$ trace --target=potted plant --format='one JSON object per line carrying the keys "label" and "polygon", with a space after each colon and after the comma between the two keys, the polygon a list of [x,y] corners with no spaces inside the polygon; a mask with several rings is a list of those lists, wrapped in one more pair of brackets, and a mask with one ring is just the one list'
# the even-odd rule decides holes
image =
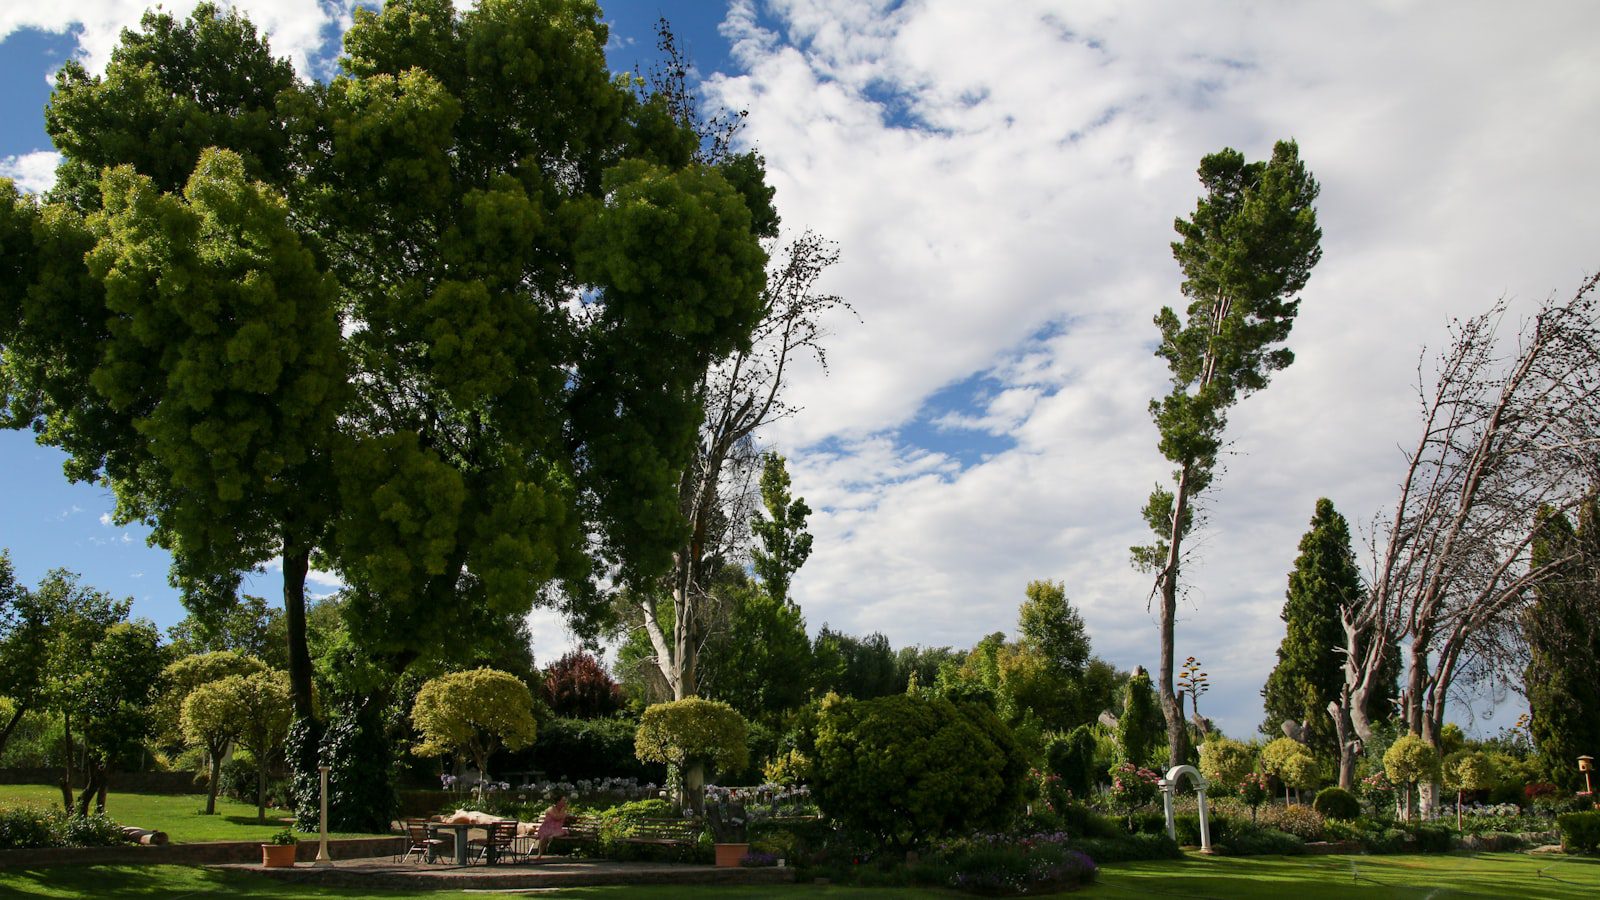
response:
{"label": "potted plant", "polygon": [[270,843],[265,843],[261,845],[263,856],[263,867],[292,867],[295,863],[298,838],[287,828],[271,836]]}
{"label": "potted plant", "polygon": [[715,859],[717,867],[738,867],[749,851],[748,836],[748,822],[742,793],[734,789],[709,785],[705,787],[704,810],[707,825],[715,842]]}

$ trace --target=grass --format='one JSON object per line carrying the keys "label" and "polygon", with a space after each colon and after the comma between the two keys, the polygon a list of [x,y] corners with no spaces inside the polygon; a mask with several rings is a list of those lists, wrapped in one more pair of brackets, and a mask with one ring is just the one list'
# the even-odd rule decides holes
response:
{"label": "grass", "polygon": [[[485,893],[454,891],[422,892],[412,890],[390,891],[353,888],[319,888],[279,881],[245,871],[176,866],[119,866],[86,868],[58,867],[34,870],[0,870],[0,896],[32,898],[200,898],[305,898],[309,900],[426,897],[430,900],[481,900]],[[600,900],[675,900],[689,895],[717,900],[759,900],[765,898],[825,897],[831,900],[896,900],[934,896],[958,896],[951,892],[839,886],[819,887],[812,885],[731,887],[661,885],[577,888],[538,891],[538,896]]]}
{"label": "grass", "polygon": [[1293,897],[1297,900],[1350,897],[1401,898],[1574,898],[1600,897],[1600,859],[1503,853],[1470,854],[1218,858],[1191,856],[1182,861],[1155,861],[1119,864],[1102,869],[1100,882],[1084,895],[1110,898],[1114,897],[1267,898]]}
{"label": "grass", "polygon": [[[1431,855],[1220,858],[1190,856],[1183,860],[1119,864],[1103,868],[1100,883],[1074,896],[1105,898],[1138,897],[1178,897],[1195,900],[1293,896],[1297,900],[1350,897],[1405,898],[1586,898],[1600,895],[1600,859],[1498,853],[1474,855]],[[0,896],[35,898],[305,898],[319,900],[426,896],[430,900],[467,900],[484,895],[457,891],[421,892],[312,887],[276,881],[247,871],[175,866],[109,866],[0,871]],[[962,896],[946,890],[801,886],[693,887],[693,894],[719,900],[748,900],[821,896],[835,900],[898,900],[902,898]],[[622,886],[539,891],[541,896],[603,900],[669,900],[686,895],[684,886]]]}
{"label": "grass", "polygon": [[[268,808],[266,825],[257,822],[255,806],[218,796],[215,815],[203,815],[206,799],[204,794],[173,795],[117,792],[113,789],[108,796],[105,813],[120,824],[167,832],[172,843],[189,843],[213,841],[264,841],[285,827],[284,819],[291,815],[288,811]],[[0,785],[0,806],[59,806],[61,801],[59,787],[43,785]],[[332,837],[360,837],[366,835],[333,833]]]}

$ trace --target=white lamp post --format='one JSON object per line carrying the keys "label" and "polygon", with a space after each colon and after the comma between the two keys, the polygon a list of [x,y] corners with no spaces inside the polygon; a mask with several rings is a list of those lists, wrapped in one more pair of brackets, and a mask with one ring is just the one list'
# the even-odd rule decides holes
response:
{"label": "white lamp post", "polygon": [[327,825],[328,813],[327,790],[330,767],[322,764],[319,768],[320,778],[320,829],[318,853],[313,865],[317,867],[328,867],[333,865],[328,853],[328,829]]}

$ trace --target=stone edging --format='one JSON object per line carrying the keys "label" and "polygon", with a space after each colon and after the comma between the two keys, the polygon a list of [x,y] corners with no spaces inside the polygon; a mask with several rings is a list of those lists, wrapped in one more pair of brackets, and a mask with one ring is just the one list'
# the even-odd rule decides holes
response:
{"label": "stone edging", "polygon": [[[169,864],[188,865],[261,862],[261,841],[232,841],[164,845],[156,846],[127,845],[114,847],[25,849],[0,851],[0,868],[87,865]],[[329,853],[333,860],[396,855],[404,851],[405,839],[400,836],[330,840]],[[296,852],[297,861],[309,862],[316,858],[318,841],[301,839]]]}

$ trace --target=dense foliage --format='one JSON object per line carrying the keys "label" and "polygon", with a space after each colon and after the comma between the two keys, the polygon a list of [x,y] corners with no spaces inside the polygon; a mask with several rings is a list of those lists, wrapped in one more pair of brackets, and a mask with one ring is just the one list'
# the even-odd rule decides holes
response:
{"label": "dense foliage", "polygon": [[955,703],[918,692],[861,700],[832,697],[824,701],[816,726],[813,794],[824,812],[882,844],[901,848],[975,827],[1004,825],[1020,806],[1028,767],[1008,729],[992,712],[980,705]]}

